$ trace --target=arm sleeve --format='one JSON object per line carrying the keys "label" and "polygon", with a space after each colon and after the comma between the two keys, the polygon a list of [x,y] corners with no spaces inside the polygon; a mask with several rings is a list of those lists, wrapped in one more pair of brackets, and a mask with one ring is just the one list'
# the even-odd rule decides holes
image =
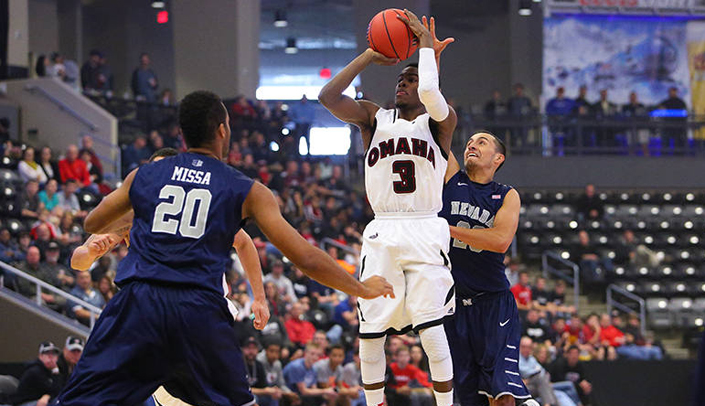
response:
{"label": "arm sleeve", "polygon": [[421,48],[419,51],[419,62],[418,67],[419,77],[418,92],[420,100],[424,105],[431,118],[437,122],[441,122],[447,118],[449,113],[449,109],[446,101],[440,91],[439,86],[438,70],[435,59],[435,54],[433,48]]}

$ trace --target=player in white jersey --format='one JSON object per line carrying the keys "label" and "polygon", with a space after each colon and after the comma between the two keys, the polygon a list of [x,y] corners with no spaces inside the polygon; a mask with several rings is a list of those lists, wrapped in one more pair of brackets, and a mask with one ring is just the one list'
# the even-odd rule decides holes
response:
{"label": "player in white jersey", "polygon": [[412,13],[405,10],[406,18],[398,17],[406,23],[419,41],[419,64],[405,67],[398,77],[395,92],[395,110],[386,110],[371,102],[363,100],[355,101],[341,93],[368,64],[392,65],[399,62],[368,49],[351,62],[324,87],[318,99],[335,117],[360,128],[365,148],[365,179],[367,195],[376,217],[364,230],[360,274],[361,280],[377,275],[385,277],[394,287],[396,299],[359,300],[361,373],[368,406],[377,406],[383,403],[385,363],[384,344],[387,334],[398,334],[413,330],[420,335],[422,344],[428,356],[436,401],[439,406],[450,406],[453,402],[453,369],[445,333],[442,326],[443,320],[454,312],[454,289],[447,252],[450,238],[447,222],[436,214],[442,209],[442,191],[452,135],[457,121],[456,115],[440,93],[436,57],[452,39],[439,42],[426,26]]}

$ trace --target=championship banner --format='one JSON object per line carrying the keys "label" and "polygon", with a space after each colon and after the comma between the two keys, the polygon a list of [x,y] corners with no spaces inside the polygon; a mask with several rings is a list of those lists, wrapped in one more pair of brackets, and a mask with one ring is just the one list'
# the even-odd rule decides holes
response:
{"label": "championship banner", "polygon": [[[695,115],[705,115],[705,22],[699,21],[692,21],[687,24],[687,40],[688,60],[690,72],[690,83],[692,98],[692,109]],[[701,129],[694,132],[694,139],[705,140],[705,129]]]}
{"label": "championship banner", "polygon": [[543,93],[547,100],[555,96],[557,87],[564,87],[568,98],[577,97],[579,87],[584,84],[588,89],[588,101],[598,101],[600,89],[607,89],[610,101],[619,104],[627,103],[630,91],[636,91],[639,101],[647,105],[655,105],[667,98],[669,87],[678,87],[680,97],[690,104],[690,77],[686,44],[686,21],[682,19],[669,19],[649,17],[628,17],[587,15],[573,16],[556,16],[545,19],[544,26]]}

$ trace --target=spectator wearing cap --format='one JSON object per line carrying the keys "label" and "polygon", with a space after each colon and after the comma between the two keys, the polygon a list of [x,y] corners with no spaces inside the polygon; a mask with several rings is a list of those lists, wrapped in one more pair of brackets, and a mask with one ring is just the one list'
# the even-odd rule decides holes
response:
{"label": "spectator wearing cap", "polygon": [[256,358],[260,346],[254,336],[248,336],[243,342],[241,347],[249,386],[251,387],[252,392],[256,397],[257,403],[262,406],[278,406],[281,395],[281,390],[268,386],[266,372],[264,366]]}
{"label": "spectator wearing cap", "polygon": [[61,381],[57,374],[58,373],[57,364],[60,352],[59,348],[49,341],[45,341],[40,345],[38,359],[30,364],[21,376],[18,388],[16,393],[10,397],[10,404],[17,406],[47,406],[51,400],[59,394]]}
{"label": "spectator wearing cap", "polygon": [[[77,274],[76,281],[76,286],[71,290],[70,294],[92,305],[101,309],[106,305],[102,295],[97,290],[93,288],[90,272],[86,271],[82,271]],[[91,312],[80,304],[70,301],[67,304],[67,313],[69,316],[78,320],[84,324],[89,325]]]}
{"label": "spectator wearing cap", "polygon": [[61,354],[58,359],[57,364],[59,370],[60,386],[63,389],[80,358],[85,345],[85,342],[83,338],[74,336],[67,337],[65,345]]}
{"label": "spectator wearing cap", "polygon": [[79,151],[77,146],[72,144],[67,147],[65,158],[59,161],[59,171],[62,184],[67,182],[68,179],[73,179],[77,181],[81,187],[86,187],[91,184],[90,175],[85,163],[83,160],[79,159]]}
{"label": "spectator wearing cap", "polygon": [[278,260],[273,261],[271,268],[271,272],[262,279],[264,283],[270,282],[274,283],[279,291],[279,295],[282,300],[287,303],[291,303],[296,297],[291,280],[284,275],[284,265],[282,261],[277,259]]}
{"label": "spectator wearing cap", "polygon": [[281,390],[282,397],[286,398],[293,402],[297,402],[299,398],[286,384],[282,370],[282,364],[281,360],[282,352],[282,346],[279,340],[273,339],[265,339],[265,349],[259,353],[256,358],[264,367],[267,381],[267,386]]}

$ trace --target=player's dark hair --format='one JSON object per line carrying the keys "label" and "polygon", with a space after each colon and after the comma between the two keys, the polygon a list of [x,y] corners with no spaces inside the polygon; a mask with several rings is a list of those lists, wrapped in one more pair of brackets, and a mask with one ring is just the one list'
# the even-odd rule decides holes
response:
{"label": "player's dark hair", "polygon": [[149,159],[149,162],[153,162],[156,158],[163,157],[177,156],[179,153],[176,149],[166,147],[168,148],[163,148],[158,150],[153,153]]}
{"label": "player's dark hair", "polygon": [[189,148],[199,147],[212,141],[215,137],[215,133],[220,124],[229,125],[226,122],[226,111],[220,97],[213,93],[208,91],[196,91],[187,95],[181,102],[179,108],[179,121],[186,144]]}
{"label": "player's dark hair", "polygon": [[418,63],[410,63],[406,65],[404,69],[409,67],[413,67],[418,69]]}

